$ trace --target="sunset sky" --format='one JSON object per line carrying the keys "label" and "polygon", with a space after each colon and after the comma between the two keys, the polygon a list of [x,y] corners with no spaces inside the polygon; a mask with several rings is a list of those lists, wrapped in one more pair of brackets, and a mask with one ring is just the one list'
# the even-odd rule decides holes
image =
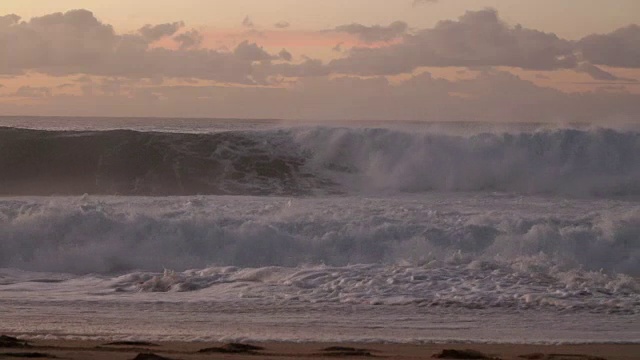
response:
{"label": "sunset sky", "polygon": [[243,118],[424,120],[429,121],[544,121],[637,122],[640,104],[640,1],[634,0],[304,0],[149,0],[127,1],[87,0],[12,0],[0,2],[0,115],[224,117]]}

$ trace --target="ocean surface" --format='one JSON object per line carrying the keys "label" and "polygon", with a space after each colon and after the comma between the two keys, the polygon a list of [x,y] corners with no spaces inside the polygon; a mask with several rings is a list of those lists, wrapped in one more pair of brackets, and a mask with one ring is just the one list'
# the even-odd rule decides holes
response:
{"label": "ocean surface", "polygon": [[640,126],[608,128],[585,125],[370,122],[302,122],[267,120],[148,119],[0,117],[0,332],[33,338],[208,341],[223,340],[438,342],[443,341],[541,343],[640,343]]}

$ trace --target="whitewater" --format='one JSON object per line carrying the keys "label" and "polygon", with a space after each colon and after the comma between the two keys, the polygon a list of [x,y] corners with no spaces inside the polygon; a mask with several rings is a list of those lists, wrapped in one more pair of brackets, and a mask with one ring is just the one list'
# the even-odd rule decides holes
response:
{"label": "whitewater", "polygon": [[179,119],[39,118],[0,118],[0,330],[29,338],[218,341],[230,340],[424,342],[596,343],[601,342],[640,343],[640,302],[640,130],[634,127],[601,128],[578,124],[559,127],[537,124],[357,123]]}

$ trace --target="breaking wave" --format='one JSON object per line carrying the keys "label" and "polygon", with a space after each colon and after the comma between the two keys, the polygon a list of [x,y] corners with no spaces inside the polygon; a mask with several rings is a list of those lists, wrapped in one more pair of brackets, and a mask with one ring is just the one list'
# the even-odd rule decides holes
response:
{"label": "breaking wave", "polygon": [[468,136],[461,136],[378,128],[296,127],[282,129],[234,131],[200,134],[140,132],[125,130],[97,131],[52,131],[0,128],[0,193],[7,195],[57,195],[106,194],[163,196],[168,195],[218,194],[247,195],[301,195],[337,193],[459,191],[487,191],[591,197],[640,197],[640,132],[604,129],[592,130],[551,130],[517,133],[486,133]]}
{"label": "breaking wave", "polygon": [[478,198],[447,196],[418,199],[395,197],[372,198],[354,197],[306,198],[232,197],[226,196],[155,198],[61,198],[7,199],[0,201],[0,284],[6,291],[42,287],[65,294],[112,296],[129,293],[196,292],[208,300],[253,301],[434,306],[439,307],[582,310],[605,313],[640,314],[640,208],[629,203],[607,200],[556,200],[485,195]]}
{"label": "breaking wave", "polygon": [[258,268],[218,267],[181,272],[165,271],[161,273],[132,273],[111,279],[105,293],[118,292],[181,292],[206,291],[219,299],[240,298],[268,299],[282,302],[332,303],[385,305],[409,305],[480,309],[490,308],[533,309],[543,308],[624,314],[640,314],[640,283],[629,276],[609,276],[601,273],[580,271],[556,272],[549,268],[528,269],[523,267],[519,269],[502,263],[478,261],[460,264],[453,261],[445,266],[407,266],[353,265],[341,267],[320,266],[297,268],[270,267]]}
{"label": "breaking wave", "polygon": [[640,209],[635,206],[588,202],[575,204],[553,201],[537,204],[532,200],[482,198],[478,200],[446,196],[441,199],[429,198],[414,202],[408,199],[363,199],[355,197],[293,200],[278,198],[247,198],[230,197],[142,199],[120,198],[98,200],[78,199],[7,200],[0,202],[0,268],[16,268],[33,271],[85,274],[90,273],[112,274],[138,270],[157,270],[167,268],[180,271],[214,265],[247,267],[319,265],[344,266],[351,264],[403,264],[439,266],[451,262],[490,261],[517,267],[573,269],[640,276]]}

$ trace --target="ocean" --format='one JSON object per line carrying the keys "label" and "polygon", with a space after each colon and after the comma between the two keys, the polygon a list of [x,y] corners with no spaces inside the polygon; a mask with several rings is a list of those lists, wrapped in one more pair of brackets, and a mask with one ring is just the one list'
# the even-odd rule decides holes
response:
{"label": "ocean", "polygon": [[386,122],[304,122],[269,120],[247,120],[0,117],[0,331],[30,338],[183,341],[307,341],[424,343],[429,342],[556,343],[640,343],[640,128],[632,126],[611,128],[588,125]]}

